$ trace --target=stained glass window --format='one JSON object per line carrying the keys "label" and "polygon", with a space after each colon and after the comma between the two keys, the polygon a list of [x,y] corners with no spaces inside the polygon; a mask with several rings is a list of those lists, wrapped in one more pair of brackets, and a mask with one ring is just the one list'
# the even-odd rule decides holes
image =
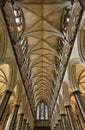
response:
{"label": "stained glass window", "polygon": [[37,107],[37,120],[39,120],[39,104]]}
{"label": "stained glass window", "polygon": [[48,107],[49,106],[45,105],[45,119],[48,120]]}
{"label": "stained glass window", "polygon": [[14,12],[15,20],[17,27],[18,32],[22,32],[24,25],[24,21],[22,13],[22,10],[20,8],[16,7],[14,7]]}
{"label": "stained glass window", "polygon": [[45,103],[41,102],[37,107],[37,112],[36,110],[37,114],[36,113],[37,116],[37,118],[36,116],[37,120],[48,120],[48,107]]}
{"label": "stained glass window", "polygon": [[40,118],[42,120],[44,120],[44,103],[41,103],[41,107],[40,105],[41,109],[41,113]]}

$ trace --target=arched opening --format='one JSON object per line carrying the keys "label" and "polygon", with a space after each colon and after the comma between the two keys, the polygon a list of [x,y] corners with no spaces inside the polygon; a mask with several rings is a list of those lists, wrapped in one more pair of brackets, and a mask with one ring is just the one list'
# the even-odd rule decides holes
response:
{"label": "arched opening", "polygon": [[4,64],[0,65],[0,100],[4,92],[7,88],[9,84],[10,80],[10,71],[9,64]]}
{"label": "arched opening", "polygon": [[84,86],[85,82],[84,84],[85,80],[85,68],[84,64],[83,64],[78,60],[72,60],[69,66],[69,71],[70,69],[69,73],[69,77],[72,90],[73,93],[76,101],[77,105],[80,115],[82,122],[82,124],[84,124],[85,118],[85,101],[84,103],[85,97],[85,93],[84,95],[85,91]]}
{"label": "arched opening", "polygon": [[70,103],[72,107],[72,112],[74,116],[76,125],[77,125],[77,129],[81,130],[84,129],[84,124],[82,122],[81,114],[77,105],[77,103],[73,94],[71,94],[70,97]]}
{"label": "arched opening", "polygon": [[[16,79],[16,67],[14,62],[12,61],[14,60],[9,59],[5,59],[3,63],[0,64],[0,121],[3,122],[3,119],[6,111],[4,110],[7,110],[9,102],[10,102],[10,99],[13,92],[14,86]],[[4,123],[1,123],[1,127],[2,125]]]}
{"label": "arched opening", "polygon": [[37,105],[36,110],[36,119],[39,120],[48,120],[49,119],[48,115],[49,111],[48,113],[48,107],[46,103],[42,102],[41,102]]}

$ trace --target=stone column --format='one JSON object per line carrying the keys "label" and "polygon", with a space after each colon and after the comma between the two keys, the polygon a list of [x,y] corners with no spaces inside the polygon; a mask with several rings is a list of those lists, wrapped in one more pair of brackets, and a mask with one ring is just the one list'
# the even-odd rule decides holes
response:
{"label": "stone column", "polygon": [[20,130],[25,130],[26,125],[26,121],[28,120],[24,119],[22,125],[22,129]]}
{"label": "stone column", "polygon": [[30,127],[29,125],[29,130],[32,130]]}
{"label": "stone column", "polygon": [[4,114],[9,100],[12,93],[12,91],[8,90],[7,89],[4,93],[4,94],[1,99],[0,104],[0,122]]}
{"label": "stone column", "polygon": [[64,130],[64,128],[62,120],[63,119],[59,120],[60,128],[60,130]]}
{"label": "stone column", "polygon": [[29,123],[26,123],[26,125],[25,130],[29,130]]}
{"label": "stone column", "polygon": [[62,114],[61,117],[63,125],[63,130],[68,130],[69,128],[68,129],[68,124],[66,123],[68,123],[66,118],[66,114]]}
{"label": "stone column", "polygon": [[56,130],[56,128],[55,126],[53,130]]}
{"label": "stone column", "polygon": [[16,130],[21,130],[23,121],[24,114],[22,113],[21,112],[18,116],[18,120]]}
{"label": "stone column", "polygon": [[56,130],[61,130],[59,128],[59,124],[57,122],[56,126]]}
{"label": "stone column", "polygon": [[69,105],[67,106],[66,107],[67,114],[69,121],[71,130],[78,130],[77,127],[76,121],[72,111],[72,109],[70,105]]}
{"label": "stone column", "polygon": [[62,123],[61,125],[61,120],[58,120],[59,128],[59,130],[62,130],[62,125],[61,127]]}
{"label": "stone column", "polygon": [[79,129],[77,130],[82,130],[83,129],[81,124],[79,115],[77,115],[77,117],[78,127]]}
{"label": "stone column", "polygon": [[24,119],[24,129],[23,130],[27,129],[26,128],[26,125],[27,119]]}
{"label": "stone column", "polygon": [[16,106],[15,104],[12,110],[12,113],[10,115],[6,125],[5,130],[14,130],[14,127],[17,116],[18,111],[19,107],[20,106],[16,104]]}
{"label": "stone column", "polygon": [[72,93],[74,94],[74,95],[78,106],[83,120],[84,120],[84,124],[85,122],[85,100],[84,102],[81,94],[80,91],[76,91]]}

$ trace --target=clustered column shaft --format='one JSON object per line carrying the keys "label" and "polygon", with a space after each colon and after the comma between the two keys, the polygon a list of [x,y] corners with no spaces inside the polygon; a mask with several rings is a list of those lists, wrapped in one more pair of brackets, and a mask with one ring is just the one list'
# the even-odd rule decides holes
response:
{"label": "clustered column shaft", "polygon": [[1,120],[2,119],[8,104],[8,102],[12,93],[10,90],[6,90],[4,93],[4,94],[0,102],[0,122]]}

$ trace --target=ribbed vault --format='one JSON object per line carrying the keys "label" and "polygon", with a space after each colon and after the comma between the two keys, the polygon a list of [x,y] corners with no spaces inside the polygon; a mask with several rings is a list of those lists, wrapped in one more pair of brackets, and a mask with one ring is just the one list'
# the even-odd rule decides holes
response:
{"label": "ribbed vault", "polygon": [[29,70],[30,74],[29,83],[31,86],[33,91],[35,103],[35,106],[42,100],[49,104],[52,94],[54,85],[55,83],[57,88],[56,80],[54,76],[57,70],[56,69],[56,60],[59,56],[57,50],[58,50],[58,46],[59,40],[63,38],[63,34],[61,33],[62,27],[62,20],[63,12],[65,8],[69,3],[70,2],[63,2],[60,0],[37,0],[36,1],[32,0],[25,0],[21,2],[17,2],[18,6],[20,3],[20,7],[22,7],[22,11],[24,12],[25,24],[25,31],[22,36],[26,36],[28,41],[28,48],[29,66]]}

